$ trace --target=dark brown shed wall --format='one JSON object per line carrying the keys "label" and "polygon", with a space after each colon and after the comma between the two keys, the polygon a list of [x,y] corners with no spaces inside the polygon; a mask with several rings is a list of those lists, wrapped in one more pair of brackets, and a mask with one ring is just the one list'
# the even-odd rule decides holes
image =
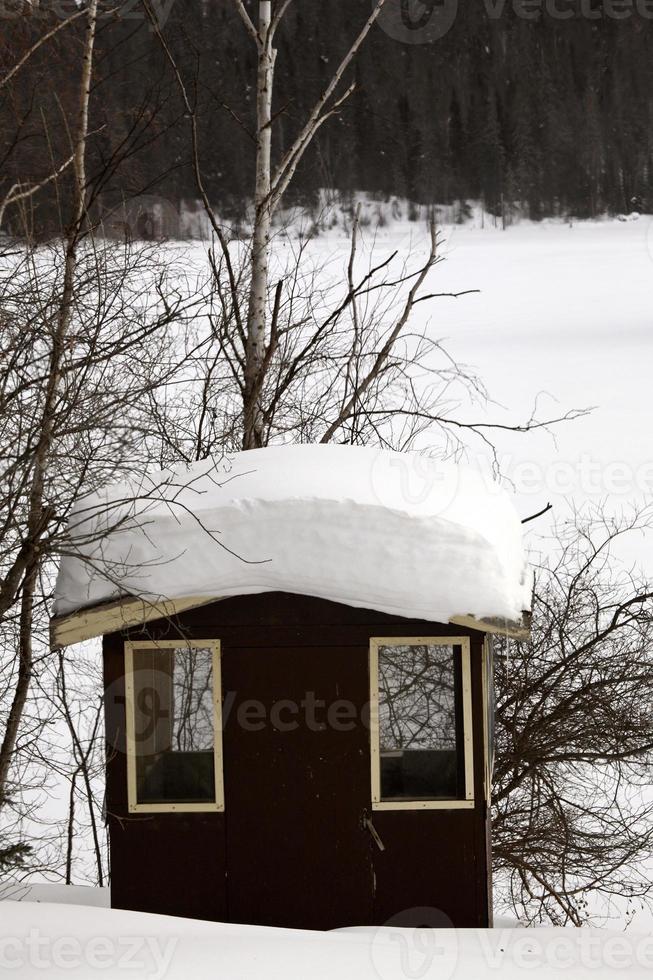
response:
{"label": "dark brown shed wall", "polygon": [[[349,924],[380,924],[417,906],[438,909],[457,926],[482,926],[488,923],[487,851],[483,745],[482,634],[454,626],[405,619],[284,592],[232,598],[186,612],[174,620],[152,622],[140,629],[104,637],[107,702],[107,809],[110,835],[112,906],[218,920],[323,928]],[[126,793],[127,779],[124,746],[124,639],[172,639],[181,634],[193,639],[220,638],[223,658],[223,698],[232,688],[254,698],[266,693],[255,681],[261,664],[270,656],[277,697],[306,681],[326,689],[333,680],[353,698],[368,697],[368,653],[370,636],[468,635],[471,641],[476,806],[474,810],[376,811],[371,816],[387,850],[381,852],[357,826],[362,802],[371,813],[369,737],[358,732],[347,746],[341,763],[357,773],[354,786],[336,769],[340,798],[346,786],[351,796],[351,816],[335,797],[328,812],[333,832],[318,818],[308,799],[296,827],[274,827],[275,819],[292,820],[302,797],[292,798],[293,809],[266,807],[265,795],[274,792],[274,777],[263,786],[252,786],[246,770],[254,768],[252,751],[227,721],[225,728],[225,773],[226,813],[168,814],[128,814]],[[265,859],[266,834],[296,833],[301,821],[301,852],[316,859],[306,867],[270,863],[256,874],[256,847],[247,860],[247,841],[261,836],[259,856]],[[357,855],[355,876],[344,886],[352,901],[339,902],[336,865],[328,881],[322,871],[339,852],[345,867],[354,836],[348,820],[355,821],[363,850]],[[251,798],[251,821],[238,821],[239,833],[228,836],[230,800],[243,813]],[[322,880],[323,898],[311,905],[311,896],[321,883],[305,879],[311,871]],[[298,739],[299,754],[315,752],[316,741]],[[361,884],[369,866],[371,900],[366,901]],[[227,870],[230,876],[231,909],[227,891]],[[286,866],[287,881],[278,881]]]}

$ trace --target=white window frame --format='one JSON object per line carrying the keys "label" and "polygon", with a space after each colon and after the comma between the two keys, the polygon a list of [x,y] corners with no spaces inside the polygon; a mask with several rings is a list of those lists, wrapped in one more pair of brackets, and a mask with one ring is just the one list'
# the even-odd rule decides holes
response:
{"label": "white window frame", "polygon": [[484,754],[484,792],[486,802],[490,805],[492,797],[493,777],[491,761],[494,747],[491,741],[490,708],[492,701],[490,687],[491,673],[490,668],[493,656],[491,640],[485,637],[483,642],[482,661],[483,720]]}
{"label": "white window frame", "polygon": [[[223,768],[221,666],[221,645],[218,639],[180,639],[176,640],[158,640],[130,641],[124,643],[126,735],[128,809],[130,813],[182,813],[221,812],[225,810]],[[137,792],[137,762],[135,730],[134,651],[154,649],[184,649],[211,649],[212,655],[213,685],[214,753],[215,797],[213,801],[201,802],[139,803]]]}
{"label": "white window frame", "polygon": [[[370,637],[369,667],[370,685],[370,737],[372,810],[436,810],[473,809],[475,805],[474,790],[474,768],[470,641],[468,637],[454,636],[422,637]],[[379,647],[404,645],[455,646],[461,647],[462,687],[463,738],[465,795],[464,799],[412,800],[389,801],[381,799],[381,769],[379,715]]]}

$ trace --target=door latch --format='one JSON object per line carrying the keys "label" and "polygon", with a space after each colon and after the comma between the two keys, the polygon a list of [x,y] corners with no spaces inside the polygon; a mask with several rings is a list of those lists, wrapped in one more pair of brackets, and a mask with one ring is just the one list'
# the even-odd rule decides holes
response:
{"label": "door latch", "polygon": [[367,810],[364,810],[361,819],[361,824],[364,829],[367,829],[380,851],[385,851],[385,846],[373,824],[372,820],[368,814]]}

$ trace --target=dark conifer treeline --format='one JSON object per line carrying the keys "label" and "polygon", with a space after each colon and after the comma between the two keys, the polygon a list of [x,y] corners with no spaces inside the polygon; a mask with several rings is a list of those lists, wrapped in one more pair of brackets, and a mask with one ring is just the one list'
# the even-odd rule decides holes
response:
{"label": "dark conifer treeline", "polygon": [[[446,36],[431,43],[404,45],[375,27],[351,72],[358,85],[347,105],[323,129],[299,170],[292,194],[309,201],[320,187],[404,196],[422,204],[480,197],[495,214],[517,202],[531,218],[563,212],[583,217],[653,205],[651,166],[653,125],[653,22],[636,13],[619,22],[608,17],[524,20],[507,5],[501,18],[491,19],[482,3],[467,3]],[[99,57],[93,101],[93,172],[95,199],[106,204],[125,195],[154,193],[177,204],[197,197],[190,165],[188,126],[170,69],[136,6],[103,20],[98,42]],[[164,28],[198,107],[202,166],[208,193],[224,213],[238,214],[252,186],[253,144],[247,130],[253,113],[255,85],[253,46],[227,0],[175,0]],[[4,91],[0,104],[3,160],[1,180],[38,177],[69,152],[64,117],[74,91],[79,33],[71,26]],[[295,0],[278,36],[275,152],[281,153],[371,6],[369,0],[323,3]],[[6,21],[0,53],[4,66],[10,65],[45,23],[44,0],[38,22],[23,17]],[[58,217],[41,202],[34,216],[35,228],[48,229]]]}

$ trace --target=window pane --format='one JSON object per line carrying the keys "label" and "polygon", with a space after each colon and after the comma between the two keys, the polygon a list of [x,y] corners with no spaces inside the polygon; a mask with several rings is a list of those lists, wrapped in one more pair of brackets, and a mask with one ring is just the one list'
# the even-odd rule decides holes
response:
{"label": "window pane", "polygon": [[212,650],[182,646],[176,649],[164,648],[134,650],[134,721],[136,758],[137,798],[138,803],[211,802],[215,800],[214,752],[213,661]]}
{"label": "window pane", "polygon": [[462,764],[460,676],[460,648],[449,645],[412,644],[379,646],[379,734],[381,770],[381,800],[455,799],[464,797],[464,769]]}

